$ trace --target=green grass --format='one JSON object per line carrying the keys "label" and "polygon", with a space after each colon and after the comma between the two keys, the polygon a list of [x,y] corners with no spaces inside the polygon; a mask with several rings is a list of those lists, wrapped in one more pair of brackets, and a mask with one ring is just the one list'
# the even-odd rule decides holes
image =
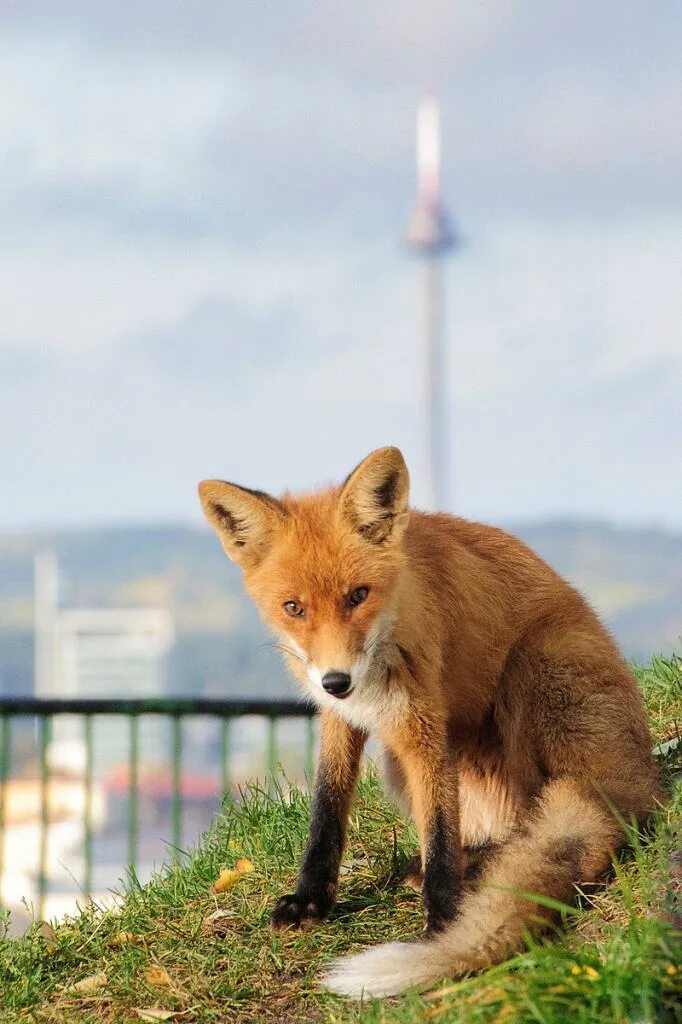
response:
{"label": "green grass", "polygon": [[[508,963],[459,982],[444,982],[430,993],[356,1005],[325,994],[316,983],[321,966],[331,957],[388,939],[416,936],[423,926],[419,896],[394,882],[397,870],[417,848],[413,829],[395,816],[371,771],[363,780],[352,818],[337,907],[330,922],[304,933],[271,933],[268,914],[276,896],[292,890],[308,824],[308,797],[298,792],[269,794],[254,786],[240,806],[229,807],[195,852],[142,888],[130,881],[120,913],[91,909],[51,930],[36,925],[22,940],[0,939],[0,1022],[72,1023],[136,1021],[142,1008],[163,1009],[180,1022],[329,1022],[333,1024],[405,1024],[416,1021],[534,1024],[673,1021],[682,992],[682,950],[674,924],[679,911],[682,865],[670,854],[681,850],[682,787],[674,785],[675,752],[665,755],[663,768],[671,798],[646,836],[633,835],[633,849],[619,860],[612,882],[584,897],[568,931],[535,944]],[[637,673],[644,689],[657,743],[678,735],[682,701],[682,662],[659,659]],[[241,856],[255,865],[230,892],[217,895],[210,888],[223,867],[232,867]],[[164,967],[172,985],[154,986],[146,976],[152,967]],[[68,991],[75,982],[100,974],[101,986],[90,991]],[[136,941],[122,941],[120,933],[132,933]],[[217,924],[209,918],[218,910],[223,912]]]}

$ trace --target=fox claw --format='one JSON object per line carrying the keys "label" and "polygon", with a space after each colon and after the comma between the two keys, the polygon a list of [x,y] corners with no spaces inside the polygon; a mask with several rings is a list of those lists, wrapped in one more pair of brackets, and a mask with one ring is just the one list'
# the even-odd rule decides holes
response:
{"label": "fox claw", "polygon": [[292,928],[298,928],[309,922],[321,920],[324,915],[315,901],[301,899],[295,893],[281,897],[275,906],[271,919],[272,927],[277,930]]}

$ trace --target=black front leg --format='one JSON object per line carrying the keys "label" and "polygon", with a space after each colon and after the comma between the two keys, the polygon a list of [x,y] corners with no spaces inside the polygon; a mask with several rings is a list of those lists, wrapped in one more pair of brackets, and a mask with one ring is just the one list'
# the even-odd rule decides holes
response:
{"label": "black front leg", "polygon": [[295,893],[283,896],[274,907],[272,922],[274,928],[300,927],[304,922],[325,919],[335,902],[339,868],[344,845],[349,806],[357,778],[360,759],[365,741],[365,735],[327,712],[323,712],[319,761],[315,781],[309,837],[298,878]]}
{"label": "black front leg", "polygon": [[414,721],[409,729],[404,728],[394,736],[392,749],[401,762],[414,819],[420,839],[422,874],[422,890],[427,934],[438,934],[456,917],[460,898],[463,869],[463,861],[459,830],[459,806],[457,766],[447,751],[445,739],[438,729],[438,723],[429,720],[428,714]]}
{"label": "black front leg", "polygon": [[424,906],[426,913],[426,930],[428,934],[436,934],[443,930],[456,916],[460,899],[463,860],[458,839],[447,811],[442,806],[436,808],[429,825],[422,889]]}

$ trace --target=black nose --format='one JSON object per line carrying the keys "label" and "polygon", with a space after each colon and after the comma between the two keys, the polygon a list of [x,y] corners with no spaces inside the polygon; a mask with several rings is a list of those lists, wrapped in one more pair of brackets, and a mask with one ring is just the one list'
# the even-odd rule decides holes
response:
{"label": "black nose", "polygon": [[344,694],[350,689],[351,683],[351,678],[349,674],[336,671],[331,671],[326,673],[322,678],[322,685],[326,692],[332,695],[337,696]]}

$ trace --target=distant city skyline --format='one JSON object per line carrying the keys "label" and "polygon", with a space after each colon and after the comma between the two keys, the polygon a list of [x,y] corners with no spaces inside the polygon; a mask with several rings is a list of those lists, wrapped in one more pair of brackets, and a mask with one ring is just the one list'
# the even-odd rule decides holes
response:
{"label": "distant city skyline", "polygon": [[341,479],[370,449],[389,442],[402,446],[412,473],[415,504],[428,501],[423,449],[421,281],[397,240],[414,192],[413,129],[416,104],[425,90],[440,96],[446,194],[464,238],[462,251],[447,269],[449,350],[445,385],[453,423],[456,512],[494,522],[582,517],[682,528],[682,476],[679,472],[682,365],[680,264],[682,152],[679,57],[682,46],[682,10],[677,4],[624,10],[615,0],[598,0],[585,11],[564,3],[397,2],[233,5],[207,0],[200,11],[150,0],[102,6],[67,0],[48,5],[29,2],[0,11],[0,57],[6,101],[0,111],[0,296],[0,531],[129,522],[200,522],[195,482],[215,475],[276,492]]}

